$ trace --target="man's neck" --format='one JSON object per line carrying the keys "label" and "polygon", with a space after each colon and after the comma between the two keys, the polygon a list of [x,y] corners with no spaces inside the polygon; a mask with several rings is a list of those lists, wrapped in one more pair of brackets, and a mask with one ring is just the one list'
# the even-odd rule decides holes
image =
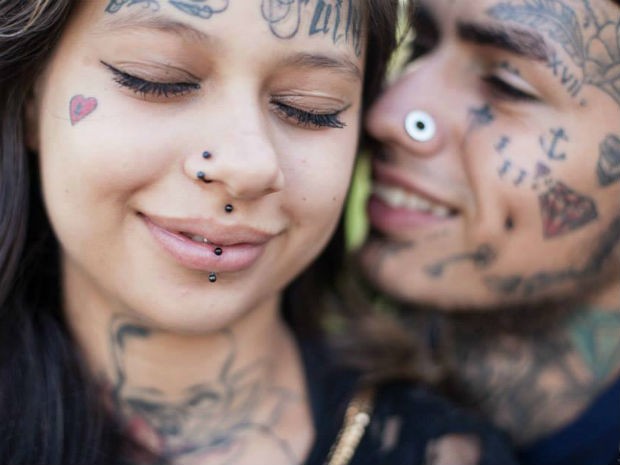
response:
{"label": "man's neck", "polygon": [[504,428],[519,445],[526,445],[563,428],[583,412],[590,404],[620,374],[620,304],[613,308],[602,308],[590,304],[565,310],[564,317],[557,319],[555,325],[544,325],[528,333],[503,331],[480,333],[457,317],[448,319],[450,338],[448,353],[452,361],[454,384],[473,405],[483,411],[497,425]]}

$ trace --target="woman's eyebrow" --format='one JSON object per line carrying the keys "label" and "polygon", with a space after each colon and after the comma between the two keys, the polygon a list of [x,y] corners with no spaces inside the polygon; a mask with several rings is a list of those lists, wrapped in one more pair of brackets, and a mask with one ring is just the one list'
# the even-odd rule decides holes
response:
{"label": "woman's eyebrow", "polygon": [[550,61],[551,51],[542,35],[538,32],[504,26],[482,24],[470,22],[459,22],[457,26],[458,35],[461,40],[478,45],[494,47],[512,53],[537,61]]}
{"label": "woman's eyebrow", "polygon": [[361,82],[362,76],[362,72],[360,68],[354,61],[343,55],[335,55],[314,53],[300,52],[285,58],[282,64],[286,66],[305,68],[329,69],[341,73],[346,74]]}
{"label": "woman's eyebrow", "polygon": [[186,40],[197,42],[212,42],[216,39],[203,31],[187,23],[168,17],[164,15],[145,10],[136,10],[128,14],[107,16],[101,24],[100,32],[121,31],[130,31],[137,28],[150,29],[174,34]]}

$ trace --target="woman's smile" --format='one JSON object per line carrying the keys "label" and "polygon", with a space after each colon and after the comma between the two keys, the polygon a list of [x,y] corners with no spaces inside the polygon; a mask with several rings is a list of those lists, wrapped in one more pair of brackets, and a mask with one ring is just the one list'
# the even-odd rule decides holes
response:
{"label": "woman's smile", "polygon": [[210,219],[170,218],[157,217],[141,213],[137,215],[142,219],[155,242],[178,263],[187,268],[207,272],[234,272],[241,271],[252,266],[260,257],[271,240],[279,235],[265,232],[241,224],[232,226],[219,224]]}

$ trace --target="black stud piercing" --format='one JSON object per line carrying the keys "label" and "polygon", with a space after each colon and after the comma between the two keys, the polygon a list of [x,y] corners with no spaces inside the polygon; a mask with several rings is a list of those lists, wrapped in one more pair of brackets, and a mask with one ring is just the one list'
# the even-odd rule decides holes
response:
{"label": "black stud piercing", "polygon": [[217,281],[217,277],[215,272],[211,272],[209,276],[209,280],[211,283],[215,283]]}
{"label": "black stud piercing", "polygon": [[198,171],[196,175],[197,179],[198,179],[205,183],[210,183],[213,181],[211,180],[206,178],[206,173],[205,173],[202,171]]}
{"label": "black stud piercing", "polygon": [[514,223],[513,219],[509,217],[509,218],[506,219],[505,225],[505,229],[509,231],[514,229]]}
{"label": "black stud piercing", "polygon": [[233,205],[229,204],[228,203],[225,207],[225,211],[228,213],[232,213],[234,209]]}
{"label": "black stud piercing", "polygon": [[223,249],[219,247],[215,248],[214,251],[215,255],[220,256],[222,255],[223,251]]}
{"label": "black stud piercing", "polygon": [[209,151],[204,151],[202,155],[203,158],[205,159],[209,159],[213,156],[212,155]]}

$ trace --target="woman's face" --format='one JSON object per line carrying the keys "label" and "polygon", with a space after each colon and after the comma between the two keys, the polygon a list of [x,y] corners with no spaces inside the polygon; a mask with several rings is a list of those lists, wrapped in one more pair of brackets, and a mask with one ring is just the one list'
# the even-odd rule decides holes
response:
{"label": "woman's face", "polygon": [[66,304],[79,312],[84,302],[112,313],[131,312],[165,326],[196,330],[220,327],[257,306],[275,304],[279,291],[319,253],[335,227],[345,198],[357,145],[363,62],[362,13],[348,2],[300,1],[283,7],[281,2],[249,1],[96,0],[79,6],[38,86],[31,125],[36,134],[30,137],[39,153],[45,205],[62,250]]}

